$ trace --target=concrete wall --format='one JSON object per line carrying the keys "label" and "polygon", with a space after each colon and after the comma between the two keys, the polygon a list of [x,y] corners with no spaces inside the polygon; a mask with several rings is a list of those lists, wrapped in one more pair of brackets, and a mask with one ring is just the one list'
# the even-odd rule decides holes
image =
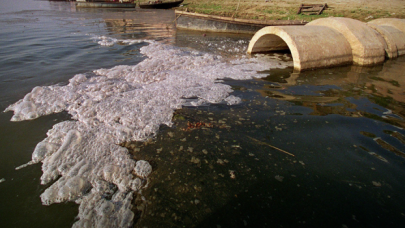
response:
{"label": "concrete wall", "polygon": [[353,64],[362,66],[380,64],[387,58],[394,58],[405,53],[405,20],[399,19],[379,19],[372,21],[367,24],[350,18],[336,18],[332,17],[315,20],[304,26],[278,26],[266,27],[260,30],[255,34],[250,42],[248,49],[248,53],[253,53],[268,52],[282,50],[290,50],[294,61],[294,68],[300,70],[336,66],[336,65]]}

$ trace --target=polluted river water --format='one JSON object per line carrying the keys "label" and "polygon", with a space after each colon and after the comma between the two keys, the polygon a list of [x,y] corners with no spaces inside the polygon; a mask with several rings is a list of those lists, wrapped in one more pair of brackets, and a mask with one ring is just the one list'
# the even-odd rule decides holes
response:
{"label": "polluted river water", "polygon": [[405,218],[404,178],[405,136],[403,116],[404,92],[403,77],[405,58],[401,57],[370,68],[350,66],[297,73],[293,71],[291,56],[287,53],[247,57],[245,53],[250,36],[176,31],[173,25],[174,15],[173,11],[76,10],[71,3],[25,1],[26,5],[1,11],[0,20],[9,39],[2,39],[1,107],[7,112],[1,113],[1,138],[3,147],[0,154],[1,219],[6,227],[80,227],[94,226],[115,227],[281,227],[400,227]]}

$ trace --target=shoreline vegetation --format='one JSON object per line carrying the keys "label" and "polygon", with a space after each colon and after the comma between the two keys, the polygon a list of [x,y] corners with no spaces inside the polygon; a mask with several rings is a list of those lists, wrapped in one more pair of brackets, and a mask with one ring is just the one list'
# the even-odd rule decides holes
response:
{"label": "shoreline vegetation", "polygon": [[[298,0],[225,0],[221,1],[215,0],[185,0],[181,7],[176,8],[179,10],[196,13],[244,19],[273,20],[296,20],[311,21],[319,18],[332,17],[346,17],[355,19],[366,22],[378,18],[405,18],[405,6],[403,0],[392,0],[388,2],[380,0],[339,0],[335,1],[315,0],[304,1]],[[321,15],[309,15],[297,14],[299,8],[302,3],[307,4],[323,4],[327,3],[328,7]]]}

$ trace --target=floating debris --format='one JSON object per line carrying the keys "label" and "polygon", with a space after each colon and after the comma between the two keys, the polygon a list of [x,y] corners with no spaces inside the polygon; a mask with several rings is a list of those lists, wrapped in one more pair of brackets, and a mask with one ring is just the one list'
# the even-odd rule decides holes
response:
{"label": "floating debris", "polygon": [[5,180],[7,179],[4,178],[0,179],[0,183],[7,181]]}
{"label": "floating debris", "polygon": [[191,162],[196,164],[200,163],[200,159],[193,157],[191,158]]}
{"label": "floating debris", "polygon": [[380,182],[372,181],[372,184],[376,187],[381,187],[382,185]]}
{"label": "floating debris", "polygon": [[212,124],[208,123],[200,122],[192,123],[188,122],[187,125],[187,129],[186,127],[185,131],[189,131],[195,129],[199,129],[203,127],[205,127],[209,128],[213,127]]}
{"label": "floating debris", "polygon": [[302,161],[299,161],[300,164],[304,166],[306,164]]}
{"label": "floating debris", "polygon": [[235,179],[236,178],[235,173],[235,171],[233,170],[229,170],[230,177],[231,179]]}
{"label": "floating debris", "polygon": [[288,152],[278,148],[269,144],[258,140],[249,136],[247,136],[247,137],[256,142],[263,145],[266,145],[281,152],[285,153],[291,156],[296,156]]}
{"label": "floating debris", "polygon": [[224,163],[225,162],[221,159],[219,159],[218,158],[217,163],[223,165]]}
{"label": "floating debris", "polygon": [[283,181],[284,177],[279,175],[277,175],[276,174],[275,179],[281,182]]}

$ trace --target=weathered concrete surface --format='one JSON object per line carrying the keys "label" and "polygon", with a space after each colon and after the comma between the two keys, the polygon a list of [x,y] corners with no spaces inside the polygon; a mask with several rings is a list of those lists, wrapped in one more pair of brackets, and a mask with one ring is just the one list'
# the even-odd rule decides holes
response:
{"label": "weathered concrete surface", "polygon": [[245,34],[253,34],[262,28],[267,25],[253,25],[223,21],[219,21],[211,19],[199,18],[192,18],[184,16],[180,16],[176,21],[176,28],[182,29],[211,32],[225,32]]}
{"label": "weathered concrete surface", "polygon": [[352,63],[352,54],[350,45],[342,34],[330,28],[322,26],[275,26],[273,27],[266,27],[258,31],[253,37],[248,48],[248,53],[253,53],[273,51],[284,50],[290,50],[294,61],[294,68],[297,70],[302,70],[314,68],[319,68],[319,66],[331,66],[344,65]]}
{"label": "weathered concrete surface", "polygon": [[128,3],[110,2],[87,2],[77,1],[76,3],[76,7],[83,8],[134,8],[136,7],[136,3]]}
{"label": "weathered concrete surface", "polygon": [[367,24],[353,19],[345,18],[336,18],[332,17],[315,20],[304,26],[282,26],[266,27],[258,31],[253,37],[248,48],[248,53],[268,52],[282,50],[290,50],[292,54],[295,69],[300,70],[329,67],[338,65],[351,64],[362,66],[374,65],[382,63],[387,58],[395,58],[401,55],[405,55],[405,20],[392,18],[380,19],[371,21]]}
{"label": "weathered concrete surface", "polygon": [[360,21],[348,18],[339,18],[332,17],[328,18],[318,19],[307,24],[306,26],[312,26],[316,25],[329,27],[339,32],[344,35],[351,46],[353,55],[353,60],[354,64],[361,65],[373,65],[381,63],[385,60],[385,41],[377,31],[368,26],[364,23]]}
{"label": "weathered concrete surface", "polygon": [[305,25],[306,22],[295,20],[256,20],[242,19],[227,17],[218,16],[193,13],[175,10],[176,18],[176,29],[183,29],[200,31],[215,32],[221,32],[245,34],[255,34],[259,30],[264,27],[269,26],[276,26]]}
{"label": "weathered concrete surface", "polygon": [[372,24],[369,24],[367,25],[374,29],[382,36],[384,40],[386,45],[384,47],[386,53],[386,57],[390,58],[394,58],[398,57],[398,49],[396,43],[397,43],[393,34],[394,33],[397,31],[402,33],[402,32],[392,27],[384,26],[380,26]]}
{"label": "weathered concrete surface", "polygon": [[384,38],[388,45],[389,46],[394,46],[394,44],[397,50],[397,54],[398,56],[405,55],[405,20],[403,19],[389,18],[384,18],[380,19],[377,19],[369,22],[368,25],[373,28],[377,30]]}
{"label": "weathered concrete surface", "polygon": [[405,19],[391,18],[379,18],[381,19],[376,19],[369,22],[368,23],[370,24],[381,25],[394,27],[399,30],[405,33]]}

